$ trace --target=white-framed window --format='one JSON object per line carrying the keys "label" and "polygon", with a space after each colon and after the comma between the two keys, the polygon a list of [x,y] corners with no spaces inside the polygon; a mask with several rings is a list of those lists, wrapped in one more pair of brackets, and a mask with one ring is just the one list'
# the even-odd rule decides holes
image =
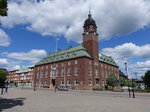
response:
{"label": "white-framed window", "polygon": [[63,66],[64,66],[64,63],[60,64]]}
{"label": "white-framed window", "polygon": [[67,72],[67,76],[70,76],[71,74],[71,68],[68,68]]}
{"label": "white-framed window", "polygon": [[45,68],[43,67],[42,65],[41,69]]}
{"label": "white-framed window", "polygon": [[70,64],[70,60],[68,63],[68,66],[70,66],[71,62]]}
{"label": "white-framed window", "polygon": [[67,85],[71,85],[71,80],[67,80]]}
{"label": "white-framed window", "polygon": [[64,80],[61,80],[61,85],[64,85]]}
{"label": "white-framed window", "polygon": [[58,76],[58,70],[54,71],[56,72],[56,76]]}
{"label": "white-framed window", "polygon": [[48,66],[46,66],[46,69],[48,69]]}
{"label": "white-framed window", "polygon": [[51,71],[50,69],[50,77],[52,77],[53,73],[52,69]]}
{"label": "white-framed window", "polygon": [[98,75],[98,71],[96,69],[95,71],[95,75]]}
{"label": "white-framed window", "polygon": [[117,70],[118,71],[119,71],[118,67]]}
{"label": "white-framed window", "polygon": [[109,73],[105,72],[105,77],[108,78],[108,74]]}
{"label": "white-framed window", "polygon": [[75,64],[78,64],[78,62],[79,61],[75,60]]}
{"label": "white-framed window", "polygon": [[45,78],[47,78],[48,74],[47,70],[45,73]]}
{"label": "white-framed window", "polygon": [[43,78],[43,72],[41,72],[40,75],[41,78]]}
{"label": "white-framed window", "polygon": [[37,76],[38,79],[39,77],[39,73],[38,72],[36,76]]}
{"label": "white-framed window", "polygon": [[76,68],[74,70],[74,75],[77,76],[78,76],[79,72],[79,70],[80,69]]}
{"label": "white-framed window", "polygon": [[79,81],[77,79],[74,81],[74,85],[79,85]]}
{"label": "white-framed window", "polygon": [[89,65],[91,65],[91,61],[89,61]]}
{"label": "white-framed window", "polygon": [[90,77],[92,74],[92,68],[89,68],[89,72],[88,73]]}
{"label": "white-framed window", "polygon": [[98,64],[99,63],[95,62],[95,66],[98,66]]}
{"label": "white-framed window", "polygon": [[88,84],[91,85],[92,85],[92,81],[93,80],[89,79]]}
{"label": "white-framed window", "polygon": [[103,81],[101,81],[102,87],[103,89],[105,86],[105,82]]}
{"label": "white-framed window", "polygon": [[100,84],[99,83],[99,79],[96,79],[96,85]]}
{"label": "white-framed window", "polygon": [[65,76],[64,75],[65,72],[63,68],[61,71],[61,76]]}

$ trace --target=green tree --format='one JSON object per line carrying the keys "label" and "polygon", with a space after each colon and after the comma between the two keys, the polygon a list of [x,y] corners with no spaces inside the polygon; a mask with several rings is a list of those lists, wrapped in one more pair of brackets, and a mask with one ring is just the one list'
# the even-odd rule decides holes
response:
{"label": "green tree", "polygon": [[0,16],[7,16],[7,10],[8,12],[7,4],[7,0],[0,0]]}
{"label": "green tree", "polygon": [[126,86],[126,82],[127,82],[125,78],[123,77],[119,77],[120,85],[121,87]]}
{"label": "green tree", "polygon": [[150,70],[146,72],[144,78],[143,76],[143,81],[145,84],[148,90],[149,88],[150,90]]}
{"label": "green tree", "polygon": [[118,81],[117,77],[113,74],[110,74],[107,79],[107,85],[112,86],[113,87],[118,85]]}
{"label": "green tree", "polygon": [[130,80],[127,82],[127,86],[132,87],[136,87],[136,85],[137,85],[135,81]]}
{"label": "green tree", "polygon": [[7,72],[3,70],[0,70],[0,85],[1,87],[7,78]]}

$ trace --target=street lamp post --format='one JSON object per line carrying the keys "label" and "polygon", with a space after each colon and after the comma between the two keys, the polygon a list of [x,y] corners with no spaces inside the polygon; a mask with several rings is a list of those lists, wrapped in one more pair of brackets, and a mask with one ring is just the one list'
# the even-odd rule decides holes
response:
{"label": "street lamp post", "polygon": [[34,91],[36,91],[36,79],[37,75],[34,75]]}
{"label": "street lamp post", "polygon": [[133,79],[132,80],[132,86],[133,98],[135,98],[134,90]]}
{"label": "street lamp post", "polygon": [[63,65],[65,66],[64,73],[65,71],[64,76],[64,86],[66,86],[66,77],[67,71],[66,67],[67,69],[66,65],[68,64]]}
{"label": "street lamp post", "polygon": [[[128,77],[128,73],[127,62],[124,62],[125,66],[125,68],[127,79]],[[129,85],[129,78],[128,81],[128,85],[129,97],[131,97],[131,95]]]}

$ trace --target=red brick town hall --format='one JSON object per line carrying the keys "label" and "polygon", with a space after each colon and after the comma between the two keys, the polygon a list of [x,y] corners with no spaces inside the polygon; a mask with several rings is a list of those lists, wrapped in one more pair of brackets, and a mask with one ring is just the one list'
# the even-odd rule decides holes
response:
{"label": "red brick town hall", "polygon": [[84,23],[83,30],[83,42],[81,45],[74,47],[69,47],[68,49],[64,50],[60,50],[54,53],[50,54],[46,57],[41,60],[37,63],[36,64],[34,68],[34,81],[36,86],[41,87],[48,87],[52,88],[61,86],[62,85],[68,86],[69,88],[76,89],[90,89],[99,87],[100,88],[104,87],[106,84],[106,80],[109,74],[115,74],[118,78],[119,76],[119,68],[113,59],[109,56],[107,56],[103,54],[99,54],[98,43],[98,38],[97,27],[94,19],[93,19],[91,14],[89,13],[87,18]]}

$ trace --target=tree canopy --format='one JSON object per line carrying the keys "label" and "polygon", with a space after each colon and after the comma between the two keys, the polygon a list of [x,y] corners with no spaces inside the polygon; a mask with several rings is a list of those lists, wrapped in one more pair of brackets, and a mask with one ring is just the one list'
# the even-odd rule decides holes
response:
{"label": "tree canopy", "polygon": [[7,78],[7,72],[4,70],[0,70],[0,86],[2,86]]}
{"label": "tree canopy", "polygon": [[121,88],[122,87],[127,85],[127,80],[123,77],[119,77],[120,83]]}
{"label": "tree canopy", "polygon": [[0,16],[7,16],[7,10],[8,12],[7,4],[7,0],[0,0]]}
{"label": "tree canopy", "polygon": [[108,85],[113,87],[118,85],[118,81],[117,83],[118,79],[117,78],[114,74],[110,74],[107,79],[107,85]]}
{"label": "tree canopy", "polygon": [[143,81],[148,89],[150,89],[150,70],[146,72],[144,78],[143,76]]}

